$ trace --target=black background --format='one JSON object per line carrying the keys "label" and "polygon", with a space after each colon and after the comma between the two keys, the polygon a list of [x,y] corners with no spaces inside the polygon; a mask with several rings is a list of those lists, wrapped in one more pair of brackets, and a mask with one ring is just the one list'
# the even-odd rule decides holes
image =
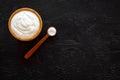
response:
{"label": "black background", "polygon": [[[1,75],[0,76],[1,80],[120,80],[120,8],[118,0],[2,0],[0,3],[0,71]],[[32,41],[28,42],[22,42],[17,40],[13,38],[9,32],[8,27],[8,20],[10,16],[15,10],[24,7],[28,7],[34,9],[42,16],[43,22],[43,29],[41,33],[37,38]],[[54,37],[48,39],[35,53],[27,62],[23,57],[27,51],[33,47],[46,33],[46,31],[49,26],[55,26],[57,29],[57,35]]]}

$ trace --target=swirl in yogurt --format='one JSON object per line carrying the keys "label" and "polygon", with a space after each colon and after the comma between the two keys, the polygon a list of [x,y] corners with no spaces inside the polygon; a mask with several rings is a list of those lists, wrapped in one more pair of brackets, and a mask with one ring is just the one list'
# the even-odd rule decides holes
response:
{"label": "swirl in yogurt", "polygon": [[26,39],[31,38],[36,35],[36,34],[40,29],[40,22],[38,17],[37,16],[37,15],[30,11],[21,11],[17,13],[16,13],[11,20],[11,29],[17,38],[18,37],[22,39]]}

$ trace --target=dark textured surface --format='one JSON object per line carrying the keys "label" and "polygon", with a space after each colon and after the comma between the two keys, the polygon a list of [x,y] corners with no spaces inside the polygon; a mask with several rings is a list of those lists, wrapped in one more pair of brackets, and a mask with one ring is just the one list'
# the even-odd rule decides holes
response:
{"label": "dark textured surface", "polygon": [[[0,76],[1,80],[120,80],[120,11],[119,0],[63,0],[2,0],[0,3],[0,71],[1,75]],[[35,9],[42,17],[44,23],[42,33],[35,40],[28,42],[21,42],[14,39],[11,35],[8,30],[8,26],[7,25],[9,17],[13,11],[22,7],[29,7]],[[48,39],[31,58],[27,61],[23,59],[24,54],[43,37],[47,29],[51,25],[56,26],[58,33],[56,37]]]}

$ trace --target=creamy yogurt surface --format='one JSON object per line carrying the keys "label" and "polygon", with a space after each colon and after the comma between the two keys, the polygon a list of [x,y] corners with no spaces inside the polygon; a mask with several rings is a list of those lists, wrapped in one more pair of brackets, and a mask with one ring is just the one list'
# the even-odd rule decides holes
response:
{"label": "creamy yogurt surface", "polygon": [[29,11],[25,10],[27,11],[21,11],[17,13],[12,17],[11,22],[11,29],[15,35],[17,37],[22,39],[26,39],[31,38],[36,35],[36,34],[40,29],[40,23],[39,19],[36,14],[32,13],[34,12]]}
{"label": "creamy yogurt surface", "polygon": [[47,33],[51,36],[55,36],[56,35],[56,31],[55,27],[50,27],[47,32],[49,32]]}

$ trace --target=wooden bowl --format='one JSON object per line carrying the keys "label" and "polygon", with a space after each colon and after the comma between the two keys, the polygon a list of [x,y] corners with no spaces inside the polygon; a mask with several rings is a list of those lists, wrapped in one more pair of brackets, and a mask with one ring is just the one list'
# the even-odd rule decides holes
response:
{"label": "wooden bowl", "polygon": [[[41,16],[34,10],[30,8],[21,8],[19,9],[18,9],[12,13],[9,19],[8,24],[8,28],[13,37],[18,40],[23,41],[30,41],[34,39],[39,35],[42,30],[43,22]],[[24,37],[23,39],[24,34],[23,36],[19,35],[19,37],[15,32],[12,27],[13,27],[12,24],[12,22],[11,22],[14,16],[20,12],[22,12],[23,11],[27,11],[35,14],[39,21],[39,29],[35,32],[33,33],[35,34],[28,37]],[[32,29],[31,28],[31,30],[32,30]]]}

